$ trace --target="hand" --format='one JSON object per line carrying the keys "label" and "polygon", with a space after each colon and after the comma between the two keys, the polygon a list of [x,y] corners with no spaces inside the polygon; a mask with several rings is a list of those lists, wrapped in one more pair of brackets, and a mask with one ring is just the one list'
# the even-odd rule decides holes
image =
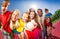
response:
{"label": "hand", "polygon": [[2,25],[0,29],[2,32],[3,27]]}
{"label": "hand", "polygon": [[41,24],[41,29],[43,32],[43,28]]}
{"label": "hand", "polygon": [[0,28],[1,32],[2,30],[2,28]]}

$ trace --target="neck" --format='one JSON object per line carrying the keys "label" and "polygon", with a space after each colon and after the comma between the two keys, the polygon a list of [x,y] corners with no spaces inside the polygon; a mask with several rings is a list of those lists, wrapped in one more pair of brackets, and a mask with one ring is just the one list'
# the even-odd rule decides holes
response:
{"label": "neck", "polygon": [[3,14],[7,11],[2,11],[2,15]]}
{"label": "neck", "polygon": [[4,14],[3,10],[2,13],[3,14]]}
{"label": "neck", "polygon": [[32,18],[29,19],[32,20]]}
{"label": "neck", "polygon": [[22,19],[22,23],[23,21],[25,24],[26,21]]}
{"label": "neck", "polygon": [[42,17],[42,15],[39,16]]}
{"label": "neck", "polygon": [[48,14],[47,12],[46,14]]}

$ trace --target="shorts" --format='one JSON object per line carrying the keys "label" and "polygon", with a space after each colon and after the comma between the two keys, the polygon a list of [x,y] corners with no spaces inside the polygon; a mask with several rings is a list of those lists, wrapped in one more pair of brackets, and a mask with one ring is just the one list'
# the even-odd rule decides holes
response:
{"label": "shorts", "polygon": [[17,31],[17,32],[15,33],[20,34],[22,33]]}

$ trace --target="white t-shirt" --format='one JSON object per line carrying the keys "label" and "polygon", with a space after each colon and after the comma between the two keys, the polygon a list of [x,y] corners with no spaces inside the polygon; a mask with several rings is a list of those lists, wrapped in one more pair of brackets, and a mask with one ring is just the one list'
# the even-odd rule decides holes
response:
{"label": "white t-shirt", "polygon": [[44,23],[44,16],[40,17],[39,15],[38,17],[38,21],[40,25]]}
{"label": "white t-shirt", "polygon": [[28,29],[30,29],[34,28],[34,26],[32,22],[28,22],[26,26],[27,26]]}
{"label": "white t-shirt", "polygon": [[27,30],[32,31],[35,27],[36,22],[33,20],[30,21],[32,22],[29,22],[26,24]]}

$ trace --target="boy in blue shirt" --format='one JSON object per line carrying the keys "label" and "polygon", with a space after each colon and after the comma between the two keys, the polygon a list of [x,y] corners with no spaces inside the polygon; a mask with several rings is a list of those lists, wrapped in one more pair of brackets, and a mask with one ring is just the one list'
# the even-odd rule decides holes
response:
{"label": "boy in blue shirt", "polygon": [[[50,17],[51,19],[52,14],[48,12],[50,11],[47,9],[45,9],[45,14],[46,12],[45,17],[45,18]],[[45,39],[48,39],[47,31],[47,27],[45,25],[44,30],[44,35]],[[50,22],[52,23],[51,20]]]}
{"label": "boy in blue shirt", "polygon": [[48,9],[45,9],[45,14],[46,12],[45,17],[51,17],[52,16],[51,12],[50,14]]}

